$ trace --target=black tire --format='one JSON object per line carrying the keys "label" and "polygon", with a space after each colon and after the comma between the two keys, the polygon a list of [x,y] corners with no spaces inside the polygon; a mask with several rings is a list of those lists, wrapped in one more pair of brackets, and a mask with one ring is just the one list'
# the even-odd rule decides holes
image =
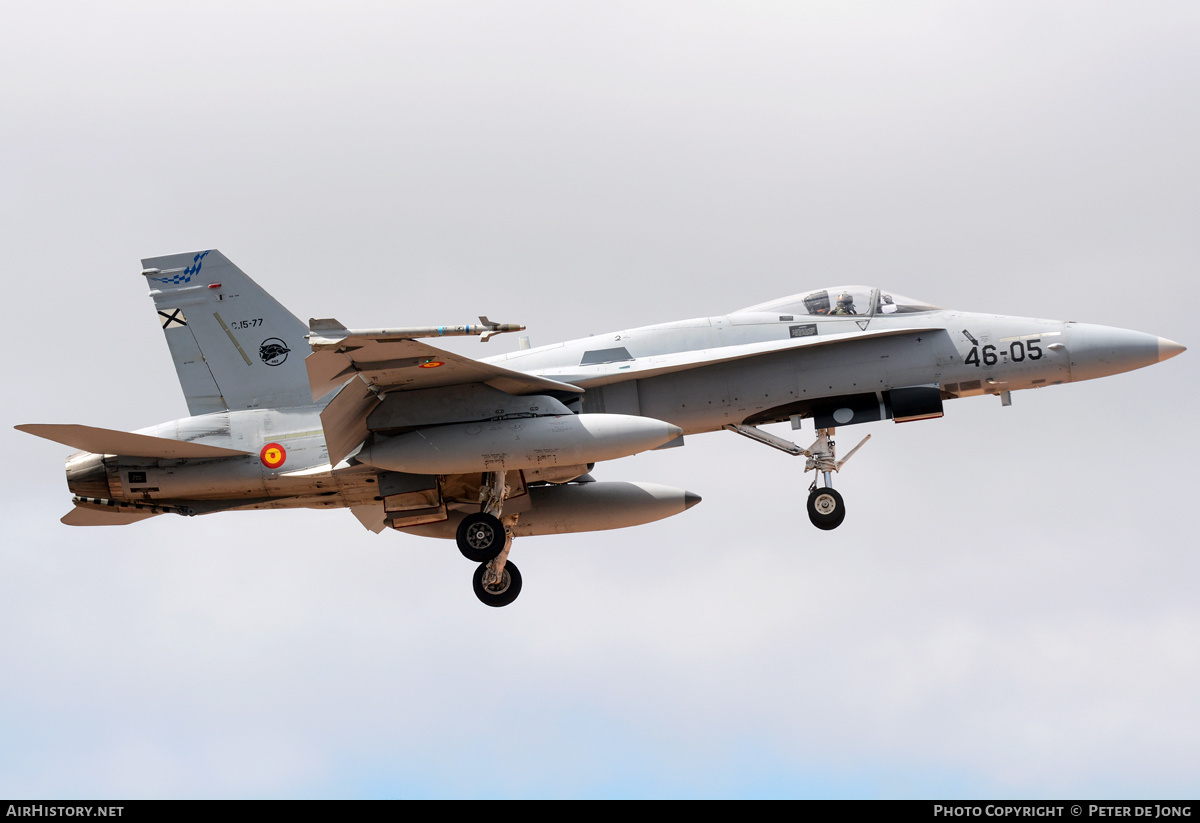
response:
{"label": "black tire", "polygon": [[842,498],[838,492],[832,488],[816,488],[809,496],[807,506],[808,514],[813,525],[822,530],[831,530],[837,528],[843,521],[845,517],[845,508]]}
{"label": "black tire", "polygon": [[503,607],[513,602],[519,594],[522,586],[522,579],[518,569],[512,562],[506,562],[502,575],[501,583],[493,587],[485,587],[482,581],[487,567],[486,563],[480,565],[473,576],[473,585],[476,596],[484,604],[493,607]]}
{"label": "black tire", "polygon": [[500,520],[489,514],[480,512],[471,514],[464,518],[456,531],[456,542],[462,555],[473,562],[486,563],[500,554],[504,547],[506,538],[504,527]]}

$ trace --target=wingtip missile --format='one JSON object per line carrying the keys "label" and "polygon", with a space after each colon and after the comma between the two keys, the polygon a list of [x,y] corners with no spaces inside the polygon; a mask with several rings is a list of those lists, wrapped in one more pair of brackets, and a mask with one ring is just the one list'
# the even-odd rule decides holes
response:
{"label": "wingtip missile", "polygon": [[310,331],[315,332],[324,331],[343,332],[347,331],[346,327],[334,318],[310,318],[309,325]]}
{"label": "wingtip missile", "polygon": [[461,336],[480,336],[483,343],[495,335],[526,330],[526,326],[522,324],[504,324],[492,322],[485,316],[480,316],[481,323],[452,326],[425,326],[370,329],[348,329],[333,319],[310,319],[310,332],[307,336],[311,347],[315,350],[337,346],[344,340],[352,337],[365,338],[379,342],[436,337]]}
{"label": "wingtip missile", "polygon": [[488,342],[494,336],[498,334],[522,331],[527,328],[521,324],[502,324],[491,321],[485,316],[479,316],[480,323],[487,328],[487,331],[483,332],[481,336],[481,342]]}

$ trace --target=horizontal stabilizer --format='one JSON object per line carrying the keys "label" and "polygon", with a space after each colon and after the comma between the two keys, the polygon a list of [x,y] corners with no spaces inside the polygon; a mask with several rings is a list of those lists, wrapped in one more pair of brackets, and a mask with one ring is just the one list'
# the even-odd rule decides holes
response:
{"label": "horizontal stabilizer", "polygon": [[60,519],[63,524],[73,526],[109,526],[126,525],[156,516],[161,512],[149,510],[140,510],[114,507],[110,508],[88,505],[78,505]]}
{"label": "horizontal stabilizer", "polygon": [[155,458],[215,458],[246,455],[247,452],[226,448],[100,428],[73,424],[22,424],[14,427],[18,430],[81,450],[97,454],[108,454]]}

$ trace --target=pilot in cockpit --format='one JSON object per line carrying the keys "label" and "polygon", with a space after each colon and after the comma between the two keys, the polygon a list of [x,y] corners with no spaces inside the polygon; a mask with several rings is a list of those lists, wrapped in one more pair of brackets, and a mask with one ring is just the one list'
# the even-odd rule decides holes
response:
{"label": "pilot in cockpit", "polygon": [[848,292],[842,292],[837,299],[837,305],[830,314],[835,315],[857,315],[854,305],[853,298]]}

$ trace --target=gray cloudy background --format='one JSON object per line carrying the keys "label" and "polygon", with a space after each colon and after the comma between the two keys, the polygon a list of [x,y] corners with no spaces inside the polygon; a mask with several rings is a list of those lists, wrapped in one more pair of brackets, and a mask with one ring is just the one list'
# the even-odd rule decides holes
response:
{"label": "gray cloudy background", "polygon": [[[797,3],[84,3],[16,1],[0,4],[0,217],[7,253],[0,624],[0,797],[523,796],[1196,797],[1200,792],[1200,609],[1195,472],[1200,241],[1200,6],[1193,2]],[[187,413],[140,271],[140,257],[217,247],[296,313],[366,326],[471,322],[477,314],[528,325],[535,344],[665,320],[716,314],[813,287],[866,282],[952,308],[1113,324],[1177,339],[1192,350],[1162,365],[1105,380],[952,404],[942,421],[845,429],[844,446],[875,434],[839,478],[850,516],[836,533],[809,526],[800,461],[725,433],[596,468],[598,477],[683,485],[705,501],[681,516],[633,530],[520,540],[513,551],[526,585],[514,607],[491,611],[471,595],[469,566],[450,543],[365,531],[348,512],[280,512],[155,520],[120,529],[70,529],[57,521],[70,507],[59,446],[12,431],[17,422],[74,422],[131,430]],[[454,347],[480,357],[517,346],[513,335]]]}

